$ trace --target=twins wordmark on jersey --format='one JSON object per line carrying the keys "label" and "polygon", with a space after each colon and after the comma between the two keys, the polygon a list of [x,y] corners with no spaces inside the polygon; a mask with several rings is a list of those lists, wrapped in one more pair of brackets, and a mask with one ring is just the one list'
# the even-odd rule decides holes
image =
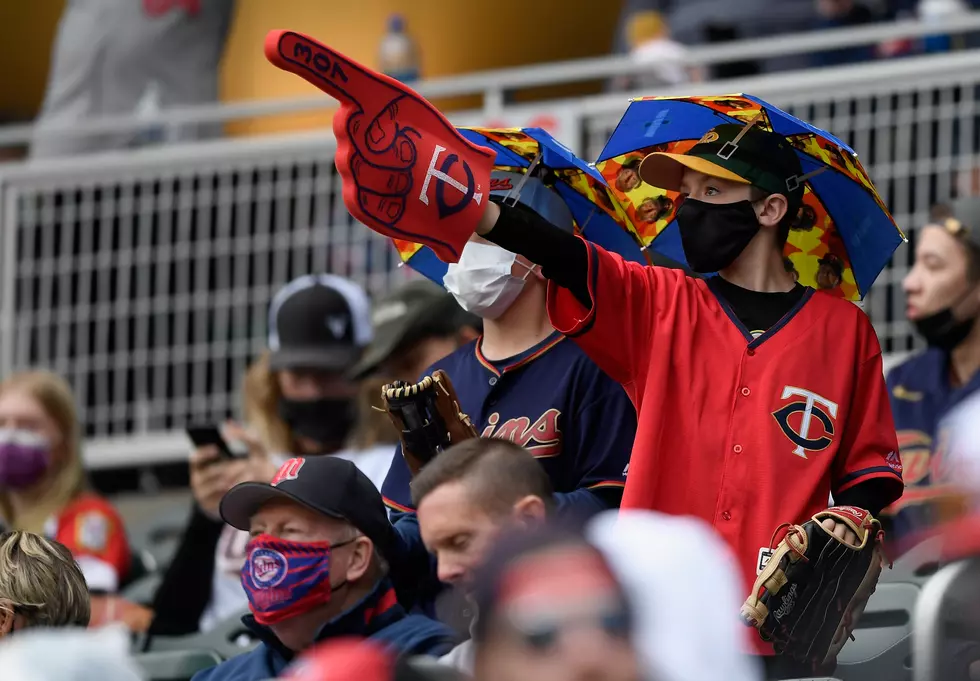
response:
{"label": "twins wordmark on jersey", "polygon": [[532,422],[530,418],[523,416],[512,418],[503,422],[498,412],[491,413],[487,419],[487,426],[481,433],[479,437],[505,439],[525,447],[535,458],[547,458],[557,456],[561,453],[561,432],[559,426],[560,410],[552,408],[547,410],[539,417]]}
{"label": "twins wordmark on jersey", "polygon": [[[586,357],[581,349],[558,334],[554,334],[541,343],[515,357],[497,362],[487,361],[480,349],[480,339],[460,348],[428,369],[426,375],[439,368],[446,371],[453,383],[463,411],[469,415],[481,436],[511,440],[525,448],[540,461],[550,478],[556,492],[563,493],[583,488],[622,488],[636,427],[635,411],[623,389]],[[399,452],[394,458],[382,490],[386,503],[396,511],[412,511],[408,468]]]}

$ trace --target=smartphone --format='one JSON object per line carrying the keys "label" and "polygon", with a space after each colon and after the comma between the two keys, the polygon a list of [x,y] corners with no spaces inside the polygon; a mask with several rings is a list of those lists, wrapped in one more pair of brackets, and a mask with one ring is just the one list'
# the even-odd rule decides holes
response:
{"label": "smartphone", "polygon": [[219,428],[214,425],[197,425],[195,426],[187,426],[186,431],[188,436],[197,448],[208,446],[215,446],[218,450],[222,458],[229,459],[244,458],[248,453],[237,453],[232,450],[222,436]]}

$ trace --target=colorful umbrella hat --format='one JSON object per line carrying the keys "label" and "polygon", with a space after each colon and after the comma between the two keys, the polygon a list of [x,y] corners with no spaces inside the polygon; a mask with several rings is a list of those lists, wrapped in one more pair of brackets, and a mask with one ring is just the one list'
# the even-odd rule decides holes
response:
{"label": "colorful umbrella hat", "polygon": [[729,165],[739,162],[738,148],[745,129],[756,127],[783,135],[796,152],[803,173],[792,181],[803,186],[803,199],[784,251],[786,266],[802,284],[825,290],[852,301],[863,298],[896,249],[906,238],[894,221],[853,150],[837,138],[751,95],[740,94],[708,97],[652,97],[632,100],[595,164],[608,183],[610,191],[635,228],[645,247],[655,243],[658,251],[686,263],[674,217],[682,198],[678,193],[641,182],[638,165],[651,153],[690,154]]}

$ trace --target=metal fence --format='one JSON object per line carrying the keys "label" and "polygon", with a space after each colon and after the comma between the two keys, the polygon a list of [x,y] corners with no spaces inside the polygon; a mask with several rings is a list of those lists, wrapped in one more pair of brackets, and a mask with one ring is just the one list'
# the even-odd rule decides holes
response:
{"label": "metal fence", "polygon": [[[385,240],[352,221],[343,206],[340,180],[332,163],[333,141],[327,134],[218,142],[10,166],[1,169],[0,374],[31,366],[49,367],[69,378],[78,396],[88,441],[87,458],[93,467],[179,459],[187,455],[181,428],[190,421],[222,419],[235,412],[240,382],[247,363],[264,345],[266,305],[276,288],[297,275],[323,270],[354,278],[376,295],[409,275]],[[903,228],[924,222],[930,205],[972,188],[978,165],[977,98],[980,93],[980,50],[939,56],[705,84],[667,94],[749,92],[785,107],[844,138],[857,149]],[[604,96],[531,107],[575,122],[565,142],[588,157],[595,157],[627,103],[623,96]],[[909,252],[904,246],[871,292],[865,306],[888,353],[913,348],[899,284],[907,269]]]}

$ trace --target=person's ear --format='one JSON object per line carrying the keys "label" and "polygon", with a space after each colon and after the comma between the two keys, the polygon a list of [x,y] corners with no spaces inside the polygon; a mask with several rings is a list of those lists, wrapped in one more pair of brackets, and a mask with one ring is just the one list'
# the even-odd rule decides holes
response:
{"label": "person's ear", "polygon": [[776,227],[786,214],[788,209],[788,201],[786,197],[781,194],[772,194],[756,204],[757,217],[761,226],[766,227]]}
{"label": "person's ear", "polygon": [[369,568],[374,551],[373,543],[367,537],[359,536],[353,542],[350,549],[351,553],[351,557],[346,570],[345,579],[351,583],[363,577]]}
{"label": "person's ear", "polygon": [[13,602],[7,599],[0,599],[0,638],[4,637],[12,631],[14,624],[15,614]]}
{"label": "person's ear", "polygon": [[513,520],[519,525],[526,528],[536,526],[544,523],[546,516],[546,508],[543,500],[538,495],[527,495],[516,502],[513,507],[512,512]]}

